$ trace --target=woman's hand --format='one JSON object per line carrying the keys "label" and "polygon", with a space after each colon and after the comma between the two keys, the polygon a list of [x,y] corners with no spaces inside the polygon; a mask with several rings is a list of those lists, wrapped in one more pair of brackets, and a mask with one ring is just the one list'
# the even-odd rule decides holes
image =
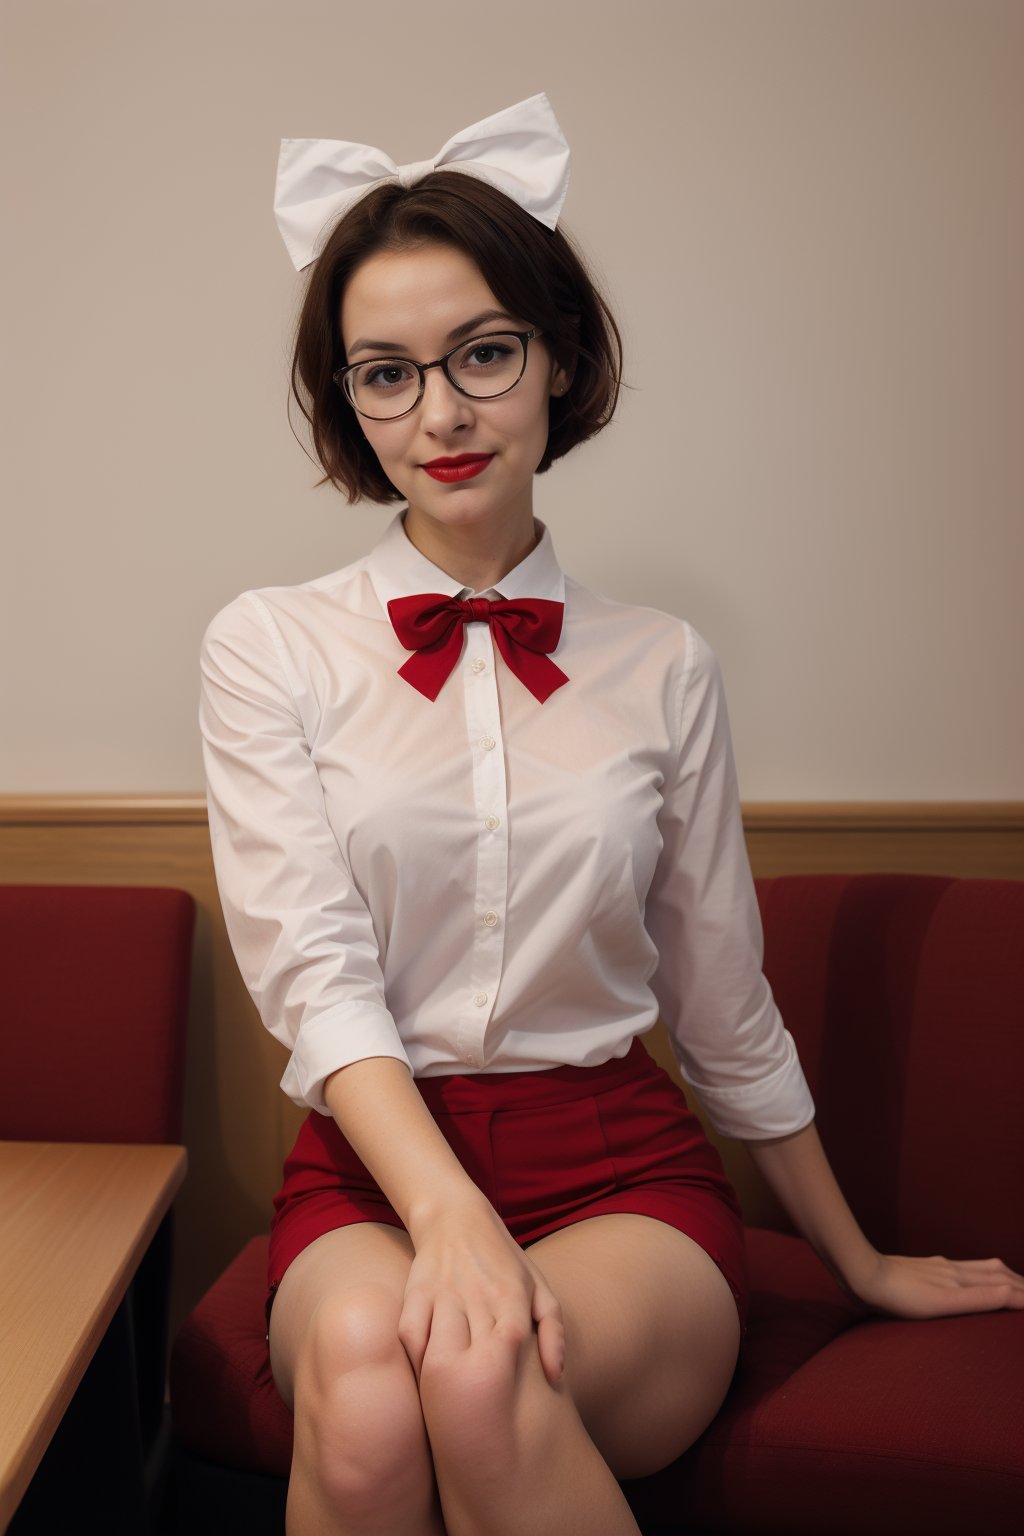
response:
{"label": "woman's hand", "polygon": [[952,1261],[943,1257],[915,1258],[880,1255],[866,1239],[840,1190],[813,1124],[791,1135],[747,1143],[751,1156],[795,1223],[846,1289],[870,1307],[905,1318],[924,1318],[1010,1308],[1024,1309],[1024,1279],[999,1260]]}
{"label": "woman's hand", "polygon": [[562,1377],[565,1343],[560,1306],[540,1273],[515,1242],[489,1202],[462,1167],[425,1104],[405,1064],[395,1058],[364,1058],[331,1074],[324,1084],[324,1098],[342,1133],[391,1202],[409,1234],[414,1250],[398,1332],[419,1379],[429,1343],[454,1352],[486,1339],[531,1347],[535,1324],[542,1368],[552,1385]]}
{"label": "woman's hand", "polygon": [[551,1384],[557,1384],[564,1370],[565,1342],[560,1305],[534,1264],[515,1242],[491,1206],[481,1197],[479,1202],[447,1208],[410,1232],[416,1250],[406,1289],[398,1333],[419,1379],[428,1347],[460,1350],[496,1337],[515,1349],[531,1338],[536,1323],[537,1344],[544,1373]]}
{"label": "woman's hand", "polygon": [[864,1272],[850,1287],[860,1299],[871,1307],[899,1317],[918,1319],[1003,1309],[1024,1309],[1024,1277],[1011,1270],[1000,1260],[954,1261],[939,1256],[925,1258],[878,1255],[876,1264]]}

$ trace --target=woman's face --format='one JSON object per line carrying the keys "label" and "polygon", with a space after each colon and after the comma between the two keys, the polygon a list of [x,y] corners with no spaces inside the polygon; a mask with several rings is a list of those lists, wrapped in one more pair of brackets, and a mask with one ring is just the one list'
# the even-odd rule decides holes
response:
{"label": "woman's face", "polygon": [[[472,399],[457,391],[439,367],[426,372],[424,395],[412,412],[391,421],[355,417],[389,480],[410,503],[405,526],[413,539],[417,528],[499,529],[528,541],[532,536],[532,479],[546,448],[549,427],[548,406],[551,393],[561,393],[568,381],[541,337],[529,343],[525,373],[511,392],[490,400]],[[532,330],[532,316],[509,313],[493,294],[474,262],[459,249],[431,243],[408,250],[378,252],[364,261],[350,277],[341,303],[341,329],[347,364],[382,356],[406,357],[421,364],[434,361],[463,339],[502,330]],[[423,466],[466,455],[486,456],[485,468],[468,479],[439,481]]]}

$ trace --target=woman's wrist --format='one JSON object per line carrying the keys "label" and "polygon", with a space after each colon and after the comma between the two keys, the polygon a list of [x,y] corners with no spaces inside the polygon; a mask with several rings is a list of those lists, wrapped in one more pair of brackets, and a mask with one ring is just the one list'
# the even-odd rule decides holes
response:
{"label": "woman's wrist", "polygon": [[863,1233],[840,1190],[812,1123],[802,1130],[786,1137],[746,1143],[754,1161],[798,1228],[840,1284],[853,1295],[861,1299],[877,1278],[883,1259]]}
{"label": "woman's wrist", "polygon": [[864,1239],[850,1251],[844,1251],[840,1256],[824,1251],[819,1245],[814,1245],[820,1257],[842,1288],[854,1299],[866,1301],[882,1261],[881,1255]]}
{"label": "woman's wrist", "polygon": [[414,1241],[449,1212],[464,1212],[467,1220],[473,1211],[494,1211],[463,1168],[428,1109],[405,1065],[395,1058],[364,1058],[334,1073],[325,1084],[325,1100],[341,1132],[384,1193]]}
{"label": "woman's wrist", "polygon": [[404,1217],[406,1227],[414,1246],[418,1247],[425,1237],[451,1222],[465,1227],[479,1220],[492,1220],[496,1217],[493,1207],[476,1185],[466,1175],[461,1180],[455,1179],[440,1188],[433,1186],[428,1194],[424,1193],[413,1198]]}

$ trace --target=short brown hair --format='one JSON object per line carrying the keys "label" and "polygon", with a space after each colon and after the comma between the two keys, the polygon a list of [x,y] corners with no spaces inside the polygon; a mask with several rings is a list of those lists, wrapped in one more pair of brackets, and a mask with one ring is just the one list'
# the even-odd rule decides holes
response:
{"label": "short brown hair", "polygon": [[364,195],[339,222],[312,268],[299,315],[291,371],[291,391],[309,425],[314,452],[328,480],[345,493],[349,502],[365,499],[383,504],[403,498],[387,478],[358,426],[358,418],[332,376],[346,362],[340,331],[340,310],[345,286],[355,269],[374,252],[435,243],[460,249],[474,261],[500,304],[543,332],[556,361],[573,375],[565,395],[551,398],[549,438],[538,473],[610,422],[618,397],[621,369],[621,339],[615,319],[565,232],[549,230],[484,179],[462,172],[440,171],[429,174],[410,189],[388,182]]}

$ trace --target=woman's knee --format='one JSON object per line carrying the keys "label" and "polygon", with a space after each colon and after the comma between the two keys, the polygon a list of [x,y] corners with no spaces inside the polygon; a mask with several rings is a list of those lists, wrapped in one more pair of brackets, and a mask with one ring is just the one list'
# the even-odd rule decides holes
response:
{"label": "woman's knee", "polygon": [[318,1389],[326,1389],[355,1369],[408,1362],[398,1335],[399,1304],[391,1290],[369,1281],[321,1294],[309,1311],[296,1352],[296,1376]]}
{"label": "woman's knee", "polygon": [[521,1423],[524,1398],[546,1389],[533,1330],[521,1334],[506,1329],[462,1350],[436,1355],[427,1347],[419,1384],[422,1410],[435,1453],[463,1460],[471,1466],[484,1466],[493,1452],[507,1457],[510,1441]]}
{"label": "woman's knee", "polygon": [[432,1465],[415,1378],[398,1336],[393,1297],[368,1286],[323,1299],[311,1317],[295,1365],[295,1455],[305,1474],[313,1477],[328,1502],[358,1522],[361,1511],[381,1513],[383,1503],[400,1510],[429,1500],[433,1485]]}

